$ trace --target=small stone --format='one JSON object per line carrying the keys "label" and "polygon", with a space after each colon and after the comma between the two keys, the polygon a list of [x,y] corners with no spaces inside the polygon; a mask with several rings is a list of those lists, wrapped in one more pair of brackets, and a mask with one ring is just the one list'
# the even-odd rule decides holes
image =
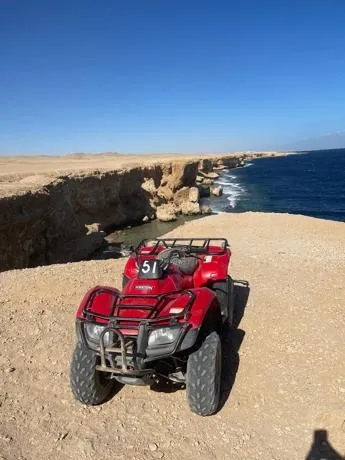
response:
{"label": "small stone", "polygon": [[8,435],[4,435],[6,436],[1,436],[1,440],[2,439],[7,443],[8,443],[12,441],[12,437]]}
{"label": "small stone", "polygon": [[152,455],[155,459],[156,458],[160,459],[164,457],[164,453],[160,451],[156,451],[152,453]]}
{"label": "small stone", "polygon": [[222,187],[220,186],[215,186],[217,187],[212,187],[211,190],[211,194],[218,197],[222,195],[223,191]]}
{"label": "small stone", "polygon": [[159,446],[155,443],[150,443],[148,446],[150,451],[152,452],[157,451],[158,447]]}
{"label": "small stone", "polygon": [[12,367],[7,368],[6,371],[7,373],[11,373],[15,371],[16,369],[17,368],[10,366]]}
{"label": "small stone", "polygon": [[148,216],[144,216],[142,220],[143,223],[145,223],[149,221],[150,220]]}

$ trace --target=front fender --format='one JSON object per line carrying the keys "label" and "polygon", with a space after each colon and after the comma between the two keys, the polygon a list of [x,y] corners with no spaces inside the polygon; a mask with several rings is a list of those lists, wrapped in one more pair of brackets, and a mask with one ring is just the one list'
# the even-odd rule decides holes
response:
{"label": "front fender", "polygon": [[204,330],[211,329],[217,330],[221,324],[221,312],[219,303],[216,294],[209,288],[204,287],[202,288],[193,289],[193,292],[196,296],[190,312],[190,316],[188,322],[192,325],[184,337],[179,347],[179,351],[186,350],[193,347],[198,340],[200,332]]}
{"label": "front fender", "polygon": [[191,324],[192,328],[200,328],[204,323],[206,317],[215,316],[218,320],[218,316],[220,316],[220,307],[217,298],[216,294],[210,289],[206,287],[194,289],[191,291],[195,294],[195,299],[191,308],[190,312],[190,316],[188,322]]}
{"label": "front fender", "polygon": [[[96,286],[88,291],[85,295],[79,307],[76,312],[76,318],[80,319],[84,318],[83,310],[90,299],[94,296],[92,303],[92,309],[91,309],[93,313],[99,313],[103,315],[112,315],[114,296],[118,295],[119,291],[114,288],[106,286]],[[100,320],[100,322],[105,322],[104,320]],[[104,288],[105,292],[101,292]]]}

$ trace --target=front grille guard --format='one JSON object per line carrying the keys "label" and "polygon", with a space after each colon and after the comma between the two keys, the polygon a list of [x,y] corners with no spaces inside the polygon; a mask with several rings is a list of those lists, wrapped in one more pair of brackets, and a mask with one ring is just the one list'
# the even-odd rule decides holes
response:
{"label": "front grille guard", "polygon": [[[141,364],[146,352],[149,331],[157,327],[171,327],[181,325],[180,332],[171,354],[175,352],[181,341],[189,326],[186,322],[190,315],[190,311],[195,299],[195,294],[190,290],[175,291],[163,294],[156,295],[146,294],[120,294],[110,289],[102,288],[91,293],[83,309],[84,318],[80,319],[80,323],[90,322],[97,323],[96,318],[108,320],[109,324],[105,328],[100,335],[99,353],[100,353],[101,364],[96,366],[97,370],[115,374],[136,375],[143,375],[153,370],[142,367]],[[170,297],[175,297],[178,295],[188,295],[188,300],[185,306],[181,312],[164,316],[152,316],[159,312],[165,301]],[[109,294],[113,297],[112,311],[116,313],[115,315],[105,315],[91,311],[92,304],[96,296],[104,293]],[[137,309],[148,310],[148,314],[147,318],[127,317],[119,316],[120,310]],[[116,335],[120,343],[120,347],[107,347],[104,342],[104,336],[108,333],[112,333]],[[124,299],[154,299],[158,300],[152,305],[138,304],[123,304]],[[109,367],[106,358],[110,353],[118,353],[121,357],[121,366],[115,366],[113,359]],[[133,345],[134,341],[131,335],[126,336],[119,329],[125,329],[138,330],[136,346],[136,352],[133,351]],[[128,363],[129,357],[135,357],[132,363],[132,368]],[[87,344],[84,328],[82,328],[82,335]],[[132,345],[132,352],[128,349]]]}

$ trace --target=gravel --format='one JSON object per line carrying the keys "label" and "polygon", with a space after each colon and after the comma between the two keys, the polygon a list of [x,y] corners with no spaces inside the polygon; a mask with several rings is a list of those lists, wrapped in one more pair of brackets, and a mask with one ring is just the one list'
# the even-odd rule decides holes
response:
{"label": "gravel", "polygon": [[191,413],[187,407],[185,391],[153,391],[146,387],[125,387],[111,400],[100,407],[85,407],[74,400],[69,387],[69,366],[75,340],[74,313],[84,293],[94,285],[120,285],[125,259],[80,262],[0,273],[0,344],[1,348],[0,363],[0,457],[7,460],[66,459],[183,459],[305,459],[310,450],[315,429],[328,430],[329,441],[338,452],[345,453],[345,353],[344,349],[345,257],[345,224],[297,216],[273,214],[246,213],[214,216],[187,223],[168,234],[178,236],[225,236],[231,242],[233,257],[229,271],[235,279],[248,281],[250,287],[249,298],[245,303],[244,288],[238,287],[238,305],[246,303],[243,317],[232,339],[238,350],[237,354],[226,350],[223,387],[224,405],[215,416],[202,418]]}

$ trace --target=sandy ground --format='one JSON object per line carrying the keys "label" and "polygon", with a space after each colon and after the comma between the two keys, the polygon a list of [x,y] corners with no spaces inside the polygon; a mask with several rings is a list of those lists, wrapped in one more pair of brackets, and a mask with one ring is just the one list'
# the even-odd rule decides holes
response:
{"label": "sandy ground", "polygon": [[226,340],[224,347],[223,408],[214,416],[202,419],[189,411],[184,390],[155,392],[146,387],[125,387],[107,403],[97,408],[85,408],[74,400],[69,387],[68,371],[74,340],[74,312],[84,292],[94,284],[119,285],[124,260],[93,261],[6,272],[0,275],[1,330],[1,415],[0,458],[8,460],[65,459],[148,459],[163,458],[175,460],[204,459],[263,459],[288,460],[312,458],[341,459],[334,454],[309,454],[315,429],[327,429],[330,444],[336,451],[345,454],[345,352],[344,347],[345,315],[345,224],[298,216],[248,213],[210,217],[188,223],[172,232],[179,236],[226,236],[233,246],[233,261],[230,271],[235,279],[248,281],[250,288],[248,299],[245,287],[237,287],[237,308],[244,308],[243,317],[232,339],[239,352],[231,352]]}

